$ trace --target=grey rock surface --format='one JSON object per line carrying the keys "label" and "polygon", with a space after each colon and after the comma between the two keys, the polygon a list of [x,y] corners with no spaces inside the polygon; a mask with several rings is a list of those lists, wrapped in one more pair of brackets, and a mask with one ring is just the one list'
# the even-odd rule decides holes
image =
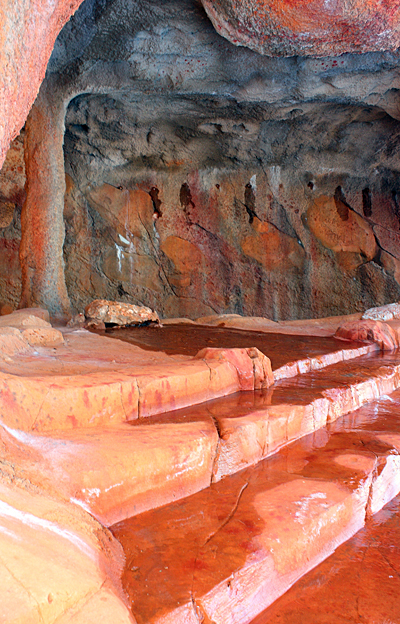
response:
{"label": "grey rock surface", "polygon": [[[281,319],[334,315],[358,311],[400,299],[399,52],[381,52],[325,58],[266,58],[246,48],[238,48],[217,34],[200,4],[194,0],[141,1],[115,0],[86,0],[60,34],[48,68],[47,79],[53,99],[66,101],[64,154],[67,185],[64,213],[66,228],[64,252],[68,293],[75,308],[80,311],[92,298],[116,299],[156,308],[162,317],[183,316],[194,318],[214,313],[237,313]],[[376,240],[374,256],[366,254],[359,240],[360,228],[368,231]],[[349,250],[345,243],[348,216],[354,225],[354,246]],[[322,201],[325,212],[311,229],[309,221]],[[328,222],[333,234],[327,237]]]}

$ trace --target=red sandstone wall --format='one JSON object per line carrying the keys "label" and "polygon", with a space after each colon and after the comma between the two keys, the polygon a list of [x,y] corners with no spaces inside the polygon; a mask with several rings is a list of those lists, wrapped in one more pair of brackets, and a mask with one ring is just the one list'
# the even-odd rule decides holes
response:
{"label": "red sandstone wall", "polygon": [[0,5],[0,168],[4,161],[10,141],[16,136],[23,125],[45,74],[47,64],[53,48],[55,39],[64,25],[79,6],[83,0],[4,0]]}

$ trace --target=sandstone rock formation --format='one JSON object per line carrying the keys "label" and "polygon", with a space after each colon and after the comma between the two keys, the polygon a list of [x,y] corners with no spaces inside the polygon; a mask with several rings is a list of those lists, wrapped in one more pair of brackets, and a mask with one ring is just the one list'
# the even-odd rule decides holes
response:
{"label": "sandstone rock formation", "polygon": [[388,5],[377,0],[362,0],[327,2],[323,0],[313,0],[309,2],[293,2],[289,0],[216,0],[201,0],[217,31],[236,45],[244,45],[263,54],[271,56],[325,56],[338,55],[348,52],[365,52],[373,50],[396,49],[400,43],[400,3],[396,0]]}
{"label": "sandstone rock formation", "polygon": [[398,336],[392,327],[379,320],[364,319],[366,320],[349,321],[340,325],[335,333],[335,337],[347,340],[365,342],[374,342],[378,344],[382,350],[388,351],[392,351],[399,347],[399,343]]}
{"label": "sandstone rock formation", "polygon": [[266,388],[273,384],[274,380],[270,359],[262,353],[256,348],[241,349],[235,348],[231,349],[213,348],[209,347],[201,350],[196,357],[205,361],[228,362],[237,370],[238,377],[241,390],[252,390]]}
{"label": "sandstone rock formation", "polygon": [[19,310],[0,318],[0,358],[7,358],[11,355],[30,351],[32,347],[57,347],[64,343],[62,332],[54,328],[50,325],[48,311],[40,308],[33,308],[31,309]]}
{"label": "sandstone rock formation", "polygon": [[369,319],[373,320],[386,321],[396,319],[400,319],[400,303],[392,303],[384,306],[369,309],[362,315],[362,319]]}
{"label": "sandstone rock formation", "polygon": [[55,39],[65,23],[82,2],[82,0],[44,0],[38,3],[32,3],[28,0],[5,0],[0,7],[1,41],[0,56],[0,109],[1,113],[0,136],[0,166],[2,165],[10,142],[19,132],[25,121],[45,74],[47,63],[54,46]]}

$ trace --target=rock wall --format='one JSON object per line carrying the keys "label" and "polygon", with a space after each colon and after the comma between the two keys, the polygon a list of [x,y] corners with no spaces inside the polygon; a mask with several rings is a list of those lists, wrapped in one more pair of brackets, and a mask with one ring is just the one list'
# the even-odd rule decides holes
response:
{"label": "rock wall", "polygon": [[[67,283],[75,306],[82,307],[88,290],[112,298],[129,298],[157,309],[162,316],[190,316],[228,312],[282,319],[316,317],[361,311],[377,302],[396,300],[400,297],[400,224],[397,206],[399,123],[383,112],[372,109],[325,104],[313,105],[308,112],[298,110],[283,119],[257,118],[243,110],[240,120],[226,118],[203,121],[200,112],[176,119],[169,108],[168,123],[159,108],[153,104],[152,122],[136,117],[134,136],[129,131],[128,121],[134,113],[131,107],[116,107],[109,98],[83,99],[72,104],[67,116],[68,132],[67,140],[69,180],[66,247]],[[100,132],[105,109],[118,133],[111,141]],[[87,153],[102,153],[102,162],[88,166]],[[82,117],[92,130],[82,139]],[[81,172],[73,182],[73,171]]]}
{"label": "rock wall", "polygon": [[[198,3],[191,0],[169,0],[161,6],[150,0],[128,6],[124,0],[106,2],[86,1],[59,36],[47,72],[47,89],[56,105],[67,108],[64,147],[66,182],[64,213],[66,232],[64,247],[65,280],[72,305],[79,311],[93,298],[118,299],[154,307],[162,317],[182,316],[195,317],[215,312],[267,316],[276,319],[316,317],[354,312],[400,299],[399,98],[400,79],[398,51],[323,58],[268,58],[230,43],[218,35]],[[0,240],[18,240],[18,207],[11,224],[1,230]],[[2,301],[18,303],[18,288],[4,281]],[[3,202],[13,204],[12,193],[0,183]],[[12,283],[18,285],[17,271],[13,271]]]}
{"label": "rock wall", "polygon": [[66,22],[79,6],[83,0],[42,0],[36,3],[29,0],[6,0],[1,3],[0,12],[0,167],[3,163],[10,141],[16,137],[24,123],[44,77],[48,61],[53,49],[56,37]]}

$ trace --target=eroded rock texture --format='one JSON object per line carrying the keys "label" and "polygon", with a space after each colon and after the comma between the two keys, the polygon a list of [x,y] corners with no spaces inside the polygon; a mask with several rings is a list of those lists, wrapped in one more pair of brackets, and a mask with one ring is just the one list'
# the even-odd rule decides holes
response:
{"label": "eroded rock texture", "polygon": [[[380,52],[324,58],[270,58],[231,43],[217,33],[203,9],[193,0],[144,1],[140,2],[87,0],[59,35],[37,105],[53,111],[66,109],[64,146],[66,189],[64,204],[59,165],[63,158],[61,146],[64,129],[62,118],[55,124],[52,145],[56,184],[48,184],[41,198],[34,176],[27,185],[29,214],[35,215],[36,204],[46,208],[49,237],[55,243],[39,256],[36,243],[28,245],[24,261],[46,280],[50,257],[59,274],[65,261],[65,286],[73,307],[81,311],[94,297],[130,302],[156,309],[161,317],[186,316],[194,318],[214,313],[236,313],[283,319],[335,315],[363,310],[400,299],[399,118],[399,52]],[[32,281],[27,302],[61,310],[69,309],[63,293],[45,301],[34,298]],[[5,226],[1,240],[18,239],[18,210],[14,225]],[[3,300],[18,302],[17,289],[5,283]],[[63,216],[67,230],[63,249]],[[40,233],[30,234],[40,241]]]}
{"label": "eroded rock texture", "polygon": [[398,48],[400,41],[400,4],[398,0],[383,2],[379,0],[338,0],[334,1],[314,0],[307,2],[302,0],[220,0],[201,0],[218,32],[237,45],[244,45],[263,54],[271,56],[326,56],[351,52],[362,52]]}
{"label": "eroded rock texture", "polygon": [[0,130],[0,166],[2,165],[11,139],[15,138],[25,121],[45,74],[47,63],[52,52],[56,37],[65,23],[83,0],[42,0],[38,3],[27,0],[5,0],[0,7],[0,109],[1,113]]}

